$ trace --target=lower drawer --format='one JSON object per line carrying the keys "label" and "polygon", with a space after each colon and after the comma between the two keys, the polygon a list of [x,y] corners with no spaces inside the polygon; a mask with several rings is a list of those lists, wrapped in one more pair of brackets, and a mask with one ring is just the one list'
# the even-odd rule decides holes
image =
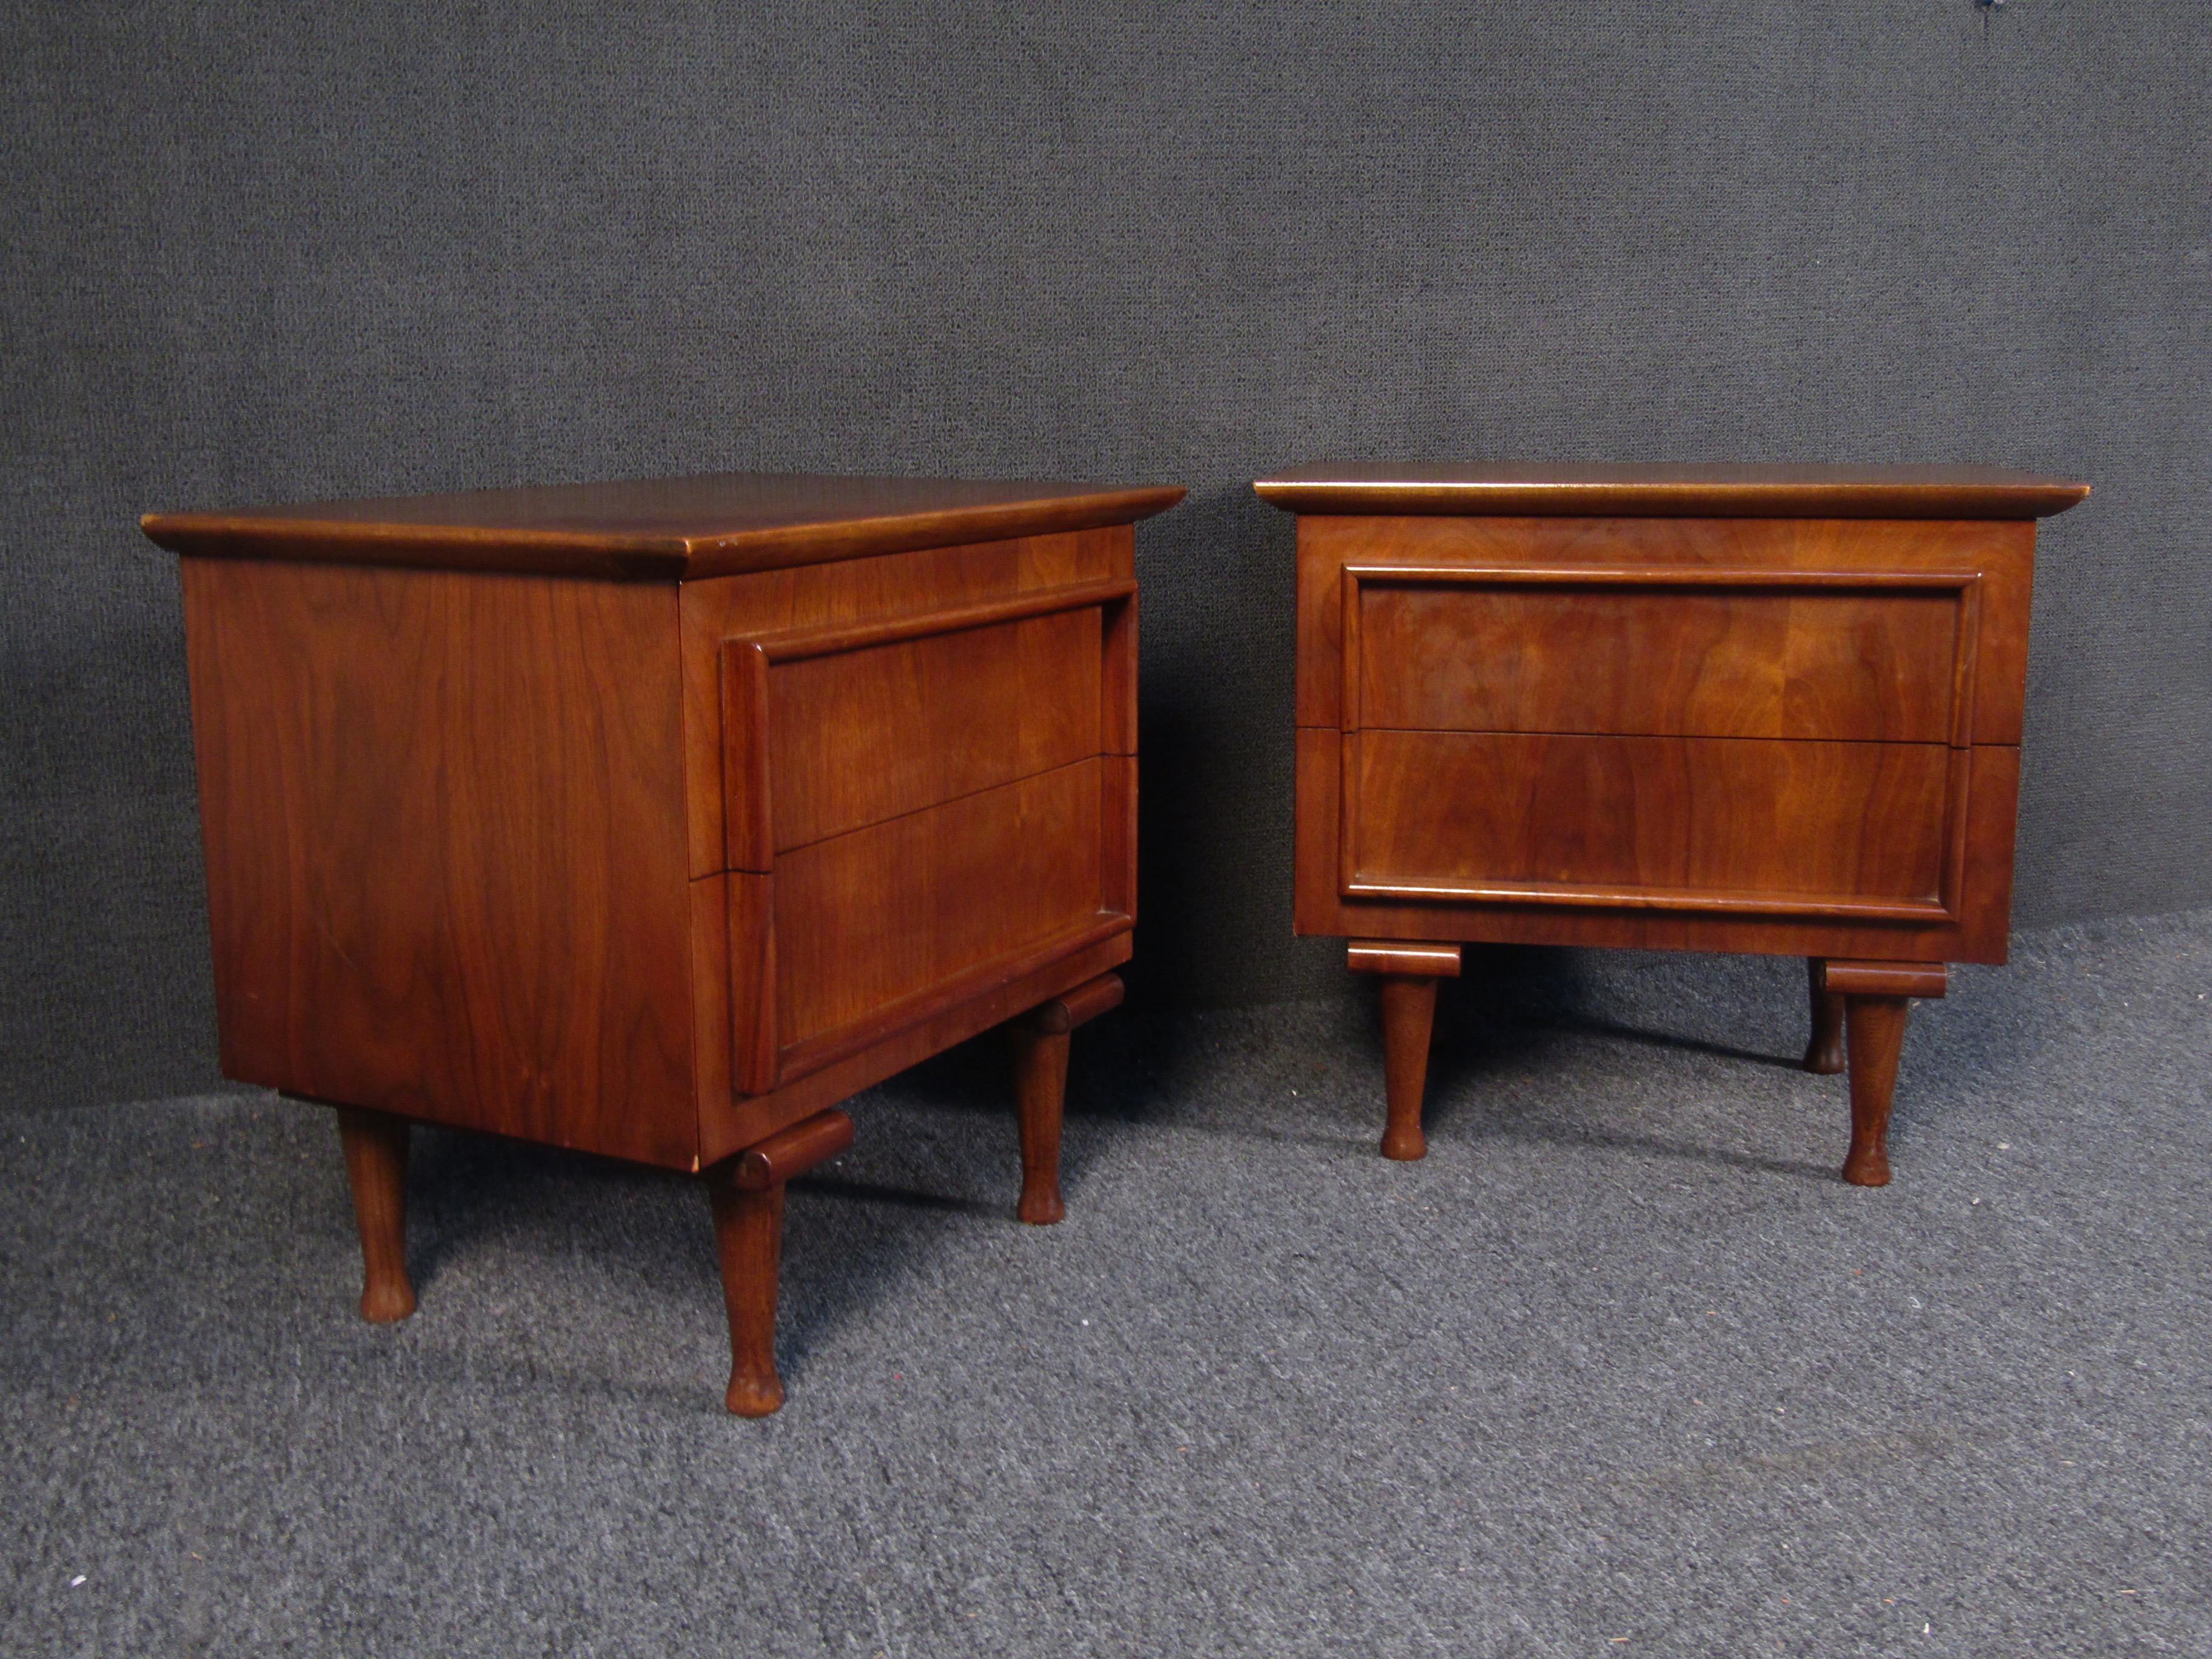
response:
{"label": "lower drawer", "polygon": [[716,879],[726,884],[732,1082],[738,1093],[763,1094],[1133,925],[1134,761],[1128,756],[1094,757],[780,854],[771,872],[731,872]]}
{"label": "lower drawer", "polygon": [[1340,889],[1346,898],[1480,899],[1941,922],[1952,915],[1965,827],[1969,751],[1932,744],[1369,730],[1345,735]]}

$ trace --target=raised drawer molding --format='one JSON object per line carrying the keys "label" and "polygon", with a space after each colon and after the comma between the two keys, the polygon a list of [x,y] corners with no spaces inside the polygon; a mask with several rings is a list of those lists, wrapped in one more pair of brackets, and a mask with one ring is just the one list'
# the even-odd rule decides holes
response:
{"label": "raised drawer molding", "polygon": [[1873,1186],[1889,1180],[1886,1133],[1908,997],[1942,994],[1948,961],[2002,963],[2007,951],[2035,522],[2086,496],[2082,484],[1991,468],[1387,465],[1313,466],[1256,483],[1261,496],[1297,515],[1296,930],[1350,939],[1350,965],[1382,978],[1389,1157],[1422,1156],[1421,1104],[1437,978],[1458,974],[1461,943],[1555,944],[1790,954],[1807,957],[1814,1030],[1805,1065],[1850,1075],[1853,1129],[1844,1178]]}
{"label": "raised drawer molding", "polygon": [[710,1194],[732,1336],[731,1411],[758,1416],[781,1402],[773,1341],[785,1185],[851,1142],[842,1102],[896,1071],[995,1025],[1012,1046],[1026,1222],[1061,1218],[1057,1150],[1070,1030],[1118,1003],[1135,908],[1137,605],[1133,525],[1181,498],[1174,487],[722,475],[153,516],[143,527],[181,561],[222,1061],[228,1076],[336,1106],[365,1255],[364,1315],[396,1320],[416,1306],[404,1256],[404,1171],[410,1122],[449,1124],[704,1174]]}

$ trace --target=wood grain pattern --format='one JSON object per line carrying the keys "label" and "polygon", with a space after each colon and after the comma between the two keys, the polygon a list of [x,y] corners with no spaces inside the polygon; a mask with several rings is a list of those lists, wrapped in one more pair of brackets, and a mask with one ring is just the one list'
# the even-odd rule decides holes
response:
{"label": "wood grain pattern", "polygon": [[775,848],[781,852],[1092,757],[1101,750],[1102,607],[1094,606],[790,661],[773,661],[766,720]]}
{"label": "wood grain pattern", "polygon": [[814,1038],[835,1036],[849,1025],[887,1018],[898,1006],[993,962],[1095,927],[1102,920],[1099,839],[1102,768],[1094,758],[799,849],[779,858],[774,879],[781,1031],[787,1052]]}
{"label": "wood grain pattern", "polygon": [[229,1077],[330,1100],[683,1169],[694,1164],[688,924],[676,590],[488,574],[185,559],[183,577],[222,1063]]}
{"label": "wood grain pattern", "polygon": [[1965,760],[1942,744],[1370,731],[1358,734],[1345,890],[1347,896],[1514,898],[1568,903],[1939,921],[1950,913],[1944,897],[1948,854],[1947,799]]}
{"label": "wood grain pattern", "polygon": [[1629,581],[1603,580],[1613,573],[1558,573],[1546,580],[1506,571],[1471,581],[1462,571],[1432,577],[1352,572],[1346,668],[1352,696],[1343,726],[1510,732],[1817,738],[1936,743],[1966,740],[1967,700],[1959,696],[1975,578],[1918,577],[1871,588],[1850,571],[1684,585],[1680,573],[1632,573]]}
{"label": "wood grain pattern", "polygon": [[1811,918],[1655,908],[1608,908],[1516,900],[1449,902],[1346,897],[1340,892],[1340,804],[1343,737],[1332,730],[1301,729],[1297,735],[1294,926],[1299,935],[1814,956],[1833,951],[1837,956],[2003,963],[2008,950],[2011,844],[2017,810],[2019,750],[2008,747],[1978,746],[1970,751],[1965,861],[1977,874],[1966,884],[1956,922]]}
{"label": "wood grain pattern", "polygon": [[934,1054],[994,1028],[1028,1009],[1127,962],[1131,953],[1130,933],[1124,923],[1091,942],[1018,964],[915,1023],[893,1027],[868,1044],[808,1073],[789,1077],[766,1096],[726,1096],[702,1108],[702,1159],[710,1163],[827,1105],[837,1103]]}
{"label": "wood grain pattern", "polygon": [[191,556],[499,571],[624,580],[685,580],[959,544],[1122,526],[1168,509],[1183,496],[1181,488],[1043,482],[853,477],[796,474],[720,474],[145,515],[141,527],[159,545]]}
{"label": "wood grain pattern", "polygon": [[1041,1005],[1061,1020],[1021,1079],[1026,1219],[1054,1206],[1066,1026],[1117,1001],[1134,906],[1136,618],[1131,520],[1182,492],[698,480],[148,520],[156,539],[191,550],[184,578],[225,1058],[234,1074],[340,1104],[373,1319],[406,1314],[404,1173],[408,1116],[708,1172],[732,1335],[731,1410],[760,1416],[781,1404],[773,1335],[786,1182],[852,1138],[838,1102],[930,1054]]}
{"label": "wood grain pattern", "polygon": [[[2086,486],[1985,469],[1374,466],[1310,468],[1255,486],[1298,520],[1295,926],[1299,933],[1354,936],[1353,963],[1389,973],[1392,955],[1461,941],[1790,952],[1811,958],[1809,1069],[1850,1068],[1855,1128],[1847,1180],[1887,1180],[1883,1142],[1907,993],[1943,981],[1945,958],[2002,961],[2007,947],[2035,518],[2073,505]],[[1385,979],[1390,1155],[1415,1156],[1433,980]]]}
{"label": "wood grain pattern", "polygon": [[[684,585],[681,590],[685,757],[691,787],[687,805],[690,874],[697,878],[728,867],[768,867],[764,854],[754,864],[729,866],[725,818],[729,799],[751,800],[750,777],[726,776],[723,655],[728,641],[763,639],[929,617],[1053,589],[1133,579],[1133,532],[1124,526],[771,570]],[[1102,720],[1109,719],[1133,682],[1133,662],[1117,671],[1111,638],[1103,672],[1118,677],[1101,691]],[[1109,629],[1115,639],[1125,626],[1133,647],[1133,600]]]}
{"label": "wood grain pattern", "polygon": [[[1641,582],[1650,601],[1667,593],[1658,579],[1705,580],[1717,572],[1762,573],[1773,582],[1820,574],[1860,581],[1974,577],[1972,696],[1950,740],[2016,744],[2020,740],[2033,556],[2032,523],[1656,519],[1303,518],[1298,526],[1297,721],[1300,726],[1348,727],[1362,722],[1345,708],[1345,571],[1431,573],[1419,580],[1515,570],[1578,573],[1591,584]],[[1615,701],[1603,684],[1630,672],[1559,638],[1571,665],[1549,667],[1522,652],[1516,672],[1540,699],[1550,685],[1565,697],[1578,670],[1597,682],[1589,697],[1600,708],[1651,707],[1656,718],[1640,723],[1623,714],[1622,726],[1666,732],[1669,706],[1708,711],[1760,672],[1755,619],[1735,618],[1748,635],[1726,653],[1751,662],[1677,660],[1671,651],[1698,647],[1701,634],[1689,623],[1674,629],[1675,643],[1655,635]],[[1798,681],[1797,706],[1765,714],[1769,735],[1808,734],[1815,723],[1848,719],[1874,728],[1913,717],[1906,692],[1855,661],[1866,648],[1894,660],[1899,645],[1885,635],[1866,642],[1855,632],[1820,642],[1801,628],[1794,659],[1786,636],[1780,644],[1784,670]],[[1878,698],[1876,709],[1851,715],[1847,704],[1854,694]],[[1510,707],[1520,694],[1504,684],[1484,696]],[[1892,617],[1905,646],[1923,631]],[[1426,648],[1435,656],[1450,651],[1449,639]],[[1468,613],[1449,611],[1452,626]]]}
{"label": "wood grain pattern", "polygon": [[1869,519],[1873,520],[2032,519],[2064,511],[2089,495],[2087,484],[1994,467],[1949,465],[1864,467],[1680,464],[1589,464],[1330,462],[1299,468],[1255,483],[1256,493],[1280,508],[1306,514],[1371,516],[1431,514],[1466,517],[1540,514],[1635,518],[1655,516]]}

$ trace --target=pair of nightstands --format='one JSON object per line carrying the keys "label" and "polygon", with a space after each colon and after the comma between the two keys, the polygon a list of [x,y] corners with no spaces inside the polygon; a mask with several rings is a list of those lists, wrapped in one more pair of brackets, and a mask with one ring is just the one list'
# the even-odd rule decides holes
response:
{"label": "pair of nightstands", "polygon": [[[406,1316],[404,1174],[411,1121],[479,1129],[706,1175],[732,1334],[732,1411],[760,1415],[781,1402],[772,1342],[785,1184],[851,1142],[842,1101],[896,1071],[994,1025],[1009,1033],[1019,1115],[1024,1221],[1059,1220],[1058,1146],[1070,1030],[1118,1002],[1135,908],[1137,625],[1133,523],[1181,499],[1172,489],[730,476],[149,517],[149,535],[180,554],[223,1068],[230,1077],[337,1106],[365,1255],[367,1317]],[[1669,468],[1537,471],[1315,470],[1261,483],[1261,494],[1299,514],[1297,927],[1352,939],[1351,965],[1382,975],[1391,1157],[1415,1158],[1435,983],[1476,939],[1790,953],[1814,960],[1814,1069],[1839,1070],[1847,1029],[1855,1127],[1846,1178],[1877,1183],[1907,997],[1942,994],[1946,960],[2002,961],[2005,951],[2033,520],[2079,500],[2082,487],[1990,471],[1847,473]]]}

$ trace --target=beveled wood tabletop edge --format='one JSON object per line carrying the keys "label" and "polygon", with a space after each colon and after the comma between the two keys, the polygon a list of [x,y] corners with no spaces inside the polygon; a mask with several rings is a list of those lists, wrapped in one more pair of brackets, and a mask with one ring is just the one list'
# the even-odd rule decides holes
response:
{"label": "beveled wood tabletop edge", "polygon": [[146,514],[139,520],[143,534],[169,552],[195,556],[538,574],[633,580],[685,580],[927,548],[1133,524],[1174,507],[1188,492],[1179,485],[1105,487],[1081,495],[691,535],[646,534],[484,526],[392,523],[219,512]]}
{"label": "beveled wood tabletop edge", "polygon": [[1361,516],[1723,517],[2028,520],[2063,513],[2090,495],[2092,486],[2077,481],[1990,469],[1874,470],[1856,475],[1847,469],[1808,469],[1793,477],[1790,469],[1746,469],[1744,477],[1727,477],[1728,469],[1623,468],[1609,477],[1603,468],[1560,469],[1558,476],[1544,476],[1551,469],[1468,468],[1464,477],[1439,476],[1455,469],[1407,465],[1400,477],[1385,466],[1369,464],[1310,466],[1254,482],[1254,491],[1269,504],[1294,514]]}

